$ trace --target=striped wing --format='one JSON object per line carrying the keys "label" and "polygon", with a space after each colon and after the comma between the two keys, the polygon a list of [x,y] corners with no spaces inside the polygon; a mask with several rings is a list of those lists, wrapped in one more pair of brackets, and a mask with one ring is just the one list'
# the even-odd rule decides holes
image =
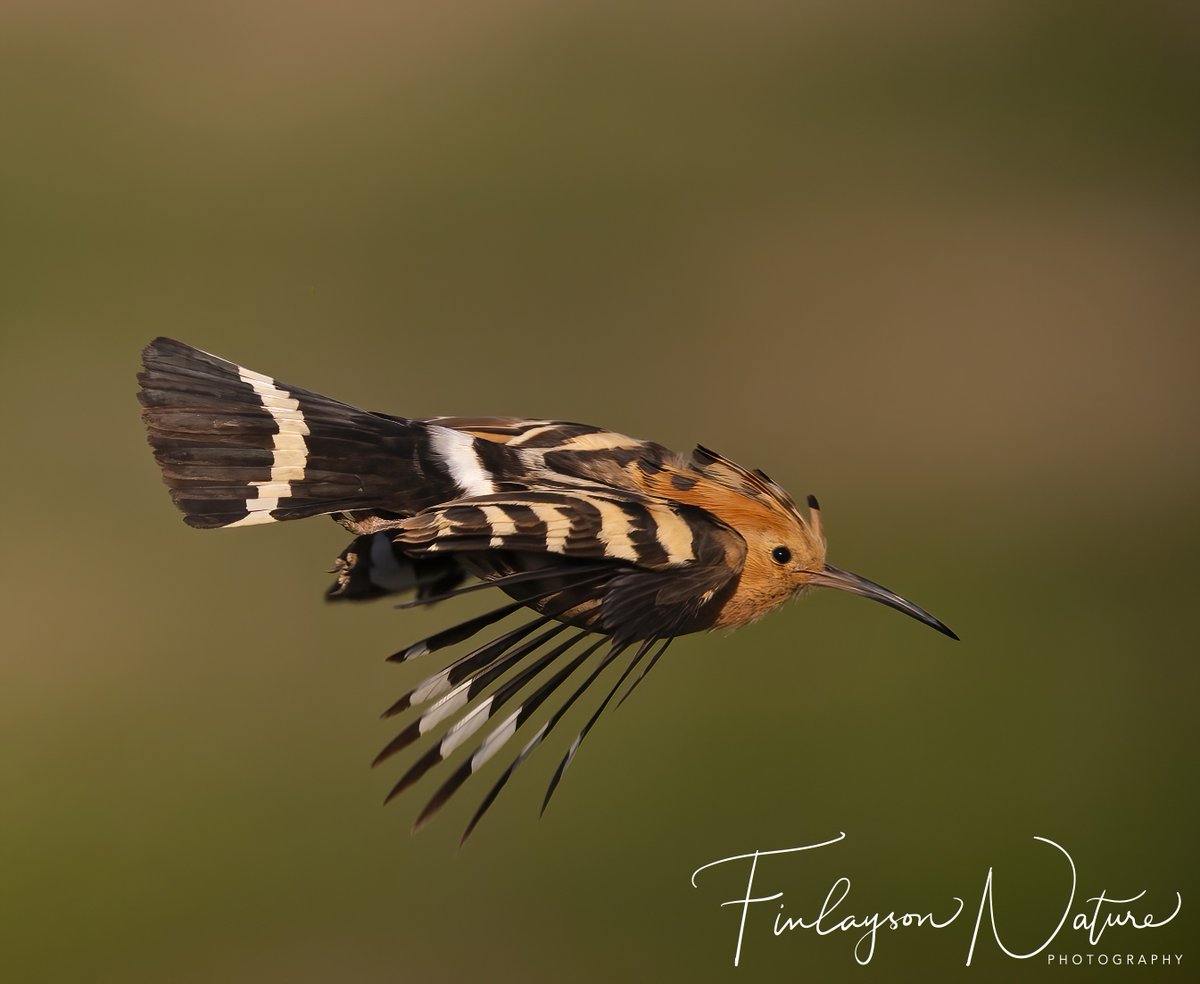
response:
{"label": "striped wing", "polygon": [[[389,708],[389,715],[425,705],[375,760],[382,762],[437,728],[439,736],[396,782],[387,798],[398,796],[480,733],[473,747],[436,790],[416,820],[417,828],[429,820],[473,774],[494,758],[570,679],[584,675],[556,710],[548,713],[474,813],[463,838],[469,835],[514,772],[545,739],[567,712],[627,650],[634,653],[571,744],[554,774],[542,810],[589,732],[623,683],[641,663],[642,677],[674,636],[706,627],[738,580],[747,547],[739,535],[700,508],[597,486],[556,488],[467,498],[430,508],[404,521],[396,531],[397,546],[413,558],[494,556],[528,562],[548,591],[524,602],[542,615],[475,649],[425,680]],[[441,640],[430,639],[397,654],[402,660],[440,646]],[[518,602],[481,617],[484,626],[510,614]],[[519,598],[528,581],[512,592],[503,577],[494,582]],[[648,663],[641,662],[656,645],[658,651]],[[583,631],[567,630],[570,621]]]}
{"label": "striped wing", "polygon": [[507,550],[552,554],[567,557],[621,561],[654,571],[697,561],[697,542],[725,529],[701,511],[603,488],[565,488],[475,497],[450,502],[426,510],[404,523],[399,538],[408,552]]}
{"label": "striped wing", "polygon": [[429,509],[403,522],[396,540],[410,556],[498,551],[553,560],[610,562],[614,576],[589,592],[600,599],[600,616],[594,627],[621,640],[664,638],[708,627],[704,615],[736,585],[747,547],[739,535],[703,509],[601,488],[560,489],[464,499]]}
{"label": "striped wing", "polygon": [[[480,733],[490,727],[433,794],[418,817],[414,829],[428,821],[472,775],[498,754],[558,691],[573,677],[584,674],[564,702],[545,718],[476,810],[462,838],[466,839],[514,772],[551,732],[566,713],[634,643],[595,635],[586,629],[563,635],[569,628],[546,614],[488,641],[422,681],[389,708],[385,718],[417,709],[416,717],[377,755],[377,765],[436,729],[439,735],[391,788],[387,801],[402,793]],[[642,641],[586,724],[571,743],[547,790],[543,810],[586,736],[617,691],[657,642],[658,652],[626,692],[625,697],[669,644],[671,638]],[[466,633],[454,632],[456,642],[513,613],[520,601],[465,623]],[[441,640],[435,635],[395,654],[402,661],[441,648]]]}
{"label": "striped wing", "polygon": [[536,450],[558,447],[564,443],[587,435],[609,433],[602,428],[570,421],[500,416],[478,417],[452,416],[441,416],[420,419],[424,423],[461,431],[482,440],[515,448],[521,447]]}

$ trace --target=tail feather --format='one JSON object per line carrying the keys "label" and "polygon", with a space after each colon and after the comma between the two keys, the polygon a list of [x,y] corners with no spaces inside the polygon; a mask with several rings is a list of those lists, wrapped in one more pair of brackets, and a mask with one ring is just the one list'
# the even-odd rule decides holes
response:
{"label": "tail feather", "polygon": [[374,414],[258,373],[170,339],[159,338],[144,350],[139,398],[150,442],[174,501],[189,525],[201,528],[236,527],[359,509],[408,514],[461,494],[448,464],[428,448],[442,428],[416,421]]}

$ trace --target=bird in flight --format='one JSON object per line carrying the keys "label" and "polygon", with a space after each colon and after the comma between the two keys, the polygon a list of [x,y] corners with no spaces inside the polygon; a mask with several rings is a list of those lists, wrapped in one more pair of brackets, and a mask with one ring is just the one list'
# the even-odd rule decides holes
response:
{"label": "bird in flight", "polygon": [[[813,587],[836,588],[872,598],[956,639],[950,628],[916,605],[870,580],[828,564],[818,501],[809,495],[806,517],[791,497],[762,471],[746,469],[702,446],[686,457],[659,445],[577,422],[507,417],[438,417],[414,419],[363,410],[267,376],[170,339],[157,338],[144,350],[139,397],[150,443],[173,501],[190,527],[230,529],[328,514],[355,537],[335,561],[336,579],[326,596],[338,601],[409,595],[399,607],[428,605],[483,589],[499,589],[510,601],[423,639],[389,657],[401,663],[485,637],[393,703],[385,718],[412,711],[413,720],[376,756],[376,765],[438,728],[440,736],[392,787],[389,801],[492,724],[423,808],[413,829],[423,824],[573,677],[576,686],[532,734],[490,790],[462,835],[465,840],[514,772],[611,665],[621,665],[616,681],[569,746],[547,789],[543,810],[587,734],[624,684],[624,701],[678,635],[746,625]],[[493,637],[484,631],[514,616],[519,620]]]}

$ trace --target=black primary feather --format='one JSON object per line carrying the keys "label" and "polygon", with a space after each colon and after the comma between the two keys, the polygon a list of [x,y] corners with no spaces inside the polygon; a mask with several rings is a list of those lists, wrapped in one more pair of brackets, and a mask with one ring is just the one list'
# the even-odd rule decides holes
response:
{"label": "black primary feather", "polygon": [[655,640],[647,639],[639,646],[631,660],[593,714],[572,742],[554,774],[545,795],[540,812],[544,813],[564,773],[576,755],[583,741],[608,705],[621,685],[649,650]]}
{"label": "black primary feather", "polygon": [[[558,723],[580,697],[587,691],[610,664],[627,648],[614,644],[600,663],[549,719],[539,728],[496,782],[474,814],[459,842],[465,842],[516,770],[528,757],[550,734]],[[602,636],[588,652],[588,656],[606,641]],[[545,699],[546,693],[537,701],[538,705]]]}
{"label": "black primary feather", "polygon": [[[497,752],[536,711],[544,701],[558,689],[596,650],[609,640],[601,638],[571,660],[568,664],[561,668],[503,721],[471,754],[443,784],[426,805],[415,822],[414,831],[422,826],[447,802],[450,797],[471,775],[485,764]],[[619,644],[612,644],[612,651],[605,664],[627,647]]]}

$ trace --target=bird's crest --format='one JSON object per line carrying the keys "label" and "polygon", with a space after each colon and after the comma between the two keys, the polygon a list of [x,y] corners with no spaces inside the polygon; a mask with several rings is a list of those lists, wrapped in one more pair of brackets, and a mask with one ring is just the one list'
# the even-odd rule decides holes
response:
{"label": "bird's crest", "polygon": [[803,527],[808,528],[809,524],[790,495],[760,469],[751,470],[702,445],[697,445],[692,454],[692,466],[710,480],[732,490],[751,497],[793,518]]}

